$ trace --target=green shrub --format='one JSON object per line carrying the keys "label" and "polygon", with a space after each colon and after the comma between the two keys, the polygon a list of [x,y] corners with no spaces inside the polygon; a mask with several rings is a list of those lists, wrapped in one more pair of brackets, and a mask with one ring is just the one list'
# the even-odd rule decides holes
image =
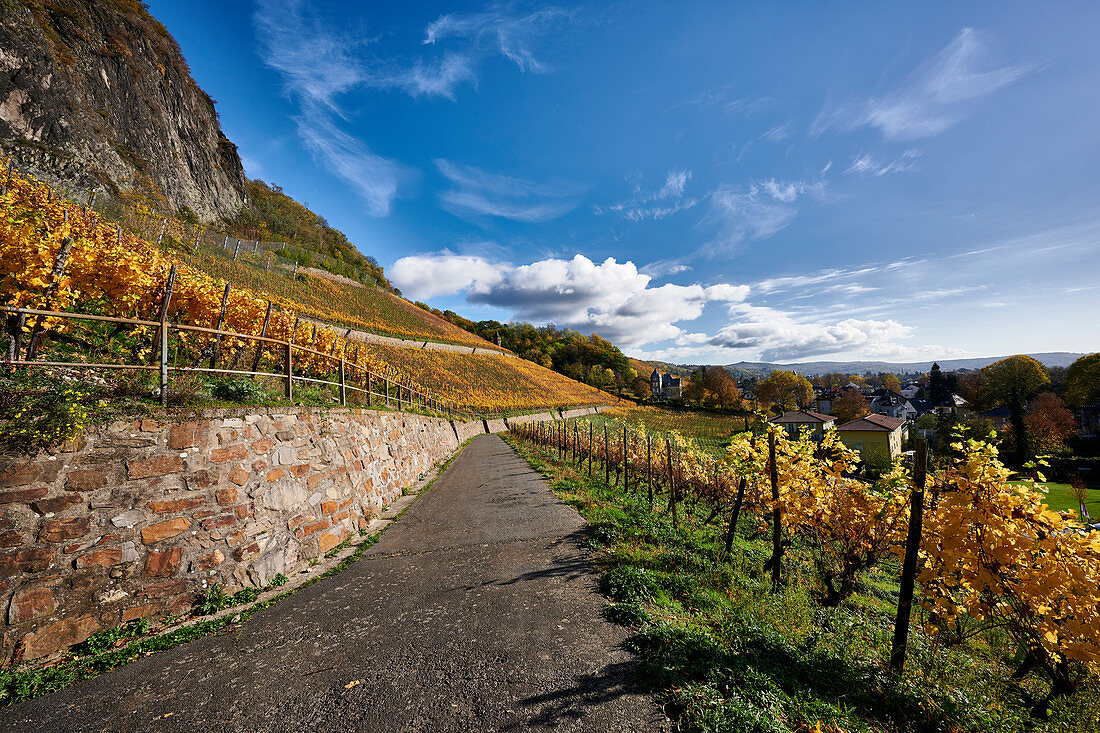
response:
{"label": "green shrub", "polygon": [[36,388],[33,378],[22,385],[4,385],[3,409],[10,421],[3,428],[3,441],[12,448],[28,452],[65,442],[81,434],[89,422],[90,408],[83,403],[90,396],[90,390],[80,385],[73,384]]}
{"label": "green shrub", "polygon": [[233,402],[245,403],[260,402],[266,399],[267,395],[263,388],[251,379],[233,379],[215,382],[211,387],[211,395],[216,399]]}

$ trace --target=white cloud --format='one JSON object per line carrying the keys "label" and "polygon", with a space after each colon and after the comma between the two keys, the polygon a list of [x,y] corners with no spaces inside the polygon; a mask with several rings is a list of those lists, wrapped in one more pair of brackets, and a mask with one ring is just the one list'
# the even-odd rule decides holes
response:
{"label": "white cloud", "polygon": [[758,351],[763,361],[787,361],[857,350],[867,354],[875,354],[910,336],[913,329],[894,320],[868,320],[846,319],[834,324],[799,322],[786,313],[769,308],[750,306],[733,306],[730,311],[737,314],[738,320],[720,329],[710,341],[710,345],[728,349]]}
{"label": "white cloud", "polygon": [[469,289],[486,290],[500,282],[503,277],[503,267],[478,256],[459,255],[444,251],[438,254],[409,256],[397,260],[388,270],[389,278],[400,287],[405,295],[414,299],[428,299],[438,296],[452,295]]}
{"label": "white cloud", "polygon": [[452,185],[451,189],[442,193],[441,198],[445,208],[457,215],[470,214],[494,216],[524,222],[545,222],[563,216],[576,207],[578,195],[587,190],[587,186],[562,181],[536,182],[489,172],[440,159],[435,161],[440,172]]}
{"label": "white cloud", "polygon": [[964,112],[964,103],[992,93],[1010,84],[1036,68],[1028,65],[998,66],[993,63],[988,44],[981,33],[971,28],[964,28],[949,45],[924,64],[900,87],[892,92],[857,103],[823,110],[812,125],[811,133],[816,135],[830,128],[850,130],[868,126],[878,129],[885,138],[892,140],[912,140],[940,134],[957,122]]}
{"label": "white cloud", "polygon": [[469,302],[510,310],[514,318],[538,324],[553,323],[587,333],[594,332],[626,347],[681,337],[682,331],[675,323],[698,319],[709,302],[740,303],[749,295],[748,286],[719,283],[705,288],[699,284],[651,286],[651,277],[638,271],[633,262],[621,263],[610,257],[598,264],[580,254],[568,260],[551,258],[516,266],[479,257],[445,252],[401,258],[388,270],[391,280],[411,298],[427,298],[464,292]]}

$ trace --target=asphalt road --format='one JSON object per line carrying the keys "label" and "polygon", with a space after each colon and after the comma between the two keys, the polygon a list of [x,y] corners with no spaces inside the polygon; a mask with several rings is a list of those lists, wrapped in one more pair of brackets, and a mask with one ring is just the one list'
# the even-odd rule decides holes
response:
{"label": "asphalt road", "polygon": [[496,435],[477,436],[462,454],[361,559],[340,574],[313,585],[263,611],[231,633],[205,637],[63,690],[0,711],[0,730],[7,731],[341,731],[507,731],[514,730],[641,731],[663,729],[665,719],[656,703],[632,683],[633,657],[620,647],[627,633],[599,617],[603,600],[578,540],[584,524],[578,514],[553,496],[547,484]]}

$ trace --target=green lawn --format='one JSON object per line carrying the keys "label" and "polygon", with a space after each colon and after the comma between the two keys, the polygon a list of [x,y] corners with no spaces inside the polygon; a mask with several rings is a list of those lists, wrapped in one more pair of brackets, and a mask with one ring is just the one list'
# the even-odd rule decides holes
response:
{"label": "green lawn", "polygon": [[[1047,482],[1040,484],[1047,488],[1047,502],[1051,509],[1060,511],[1069,510],[1079,513],[1078,503],[1072,488],[1068,483]],[[1100,521],[1100,489],[1090,488],[1086,502],[1086,507],[1093,521]],[[1018,485],[1028,482],[1014,481],[1010,483]]]}

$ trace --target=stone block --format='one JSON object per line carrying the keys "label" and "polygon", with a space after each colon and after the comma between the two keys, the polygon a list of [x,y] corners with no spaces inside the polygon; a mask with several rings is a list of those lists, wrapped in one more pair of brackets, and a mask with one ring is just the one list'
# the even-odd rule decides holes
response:
{"label": "stone block", "polygon": [[178,456],[155,456],[150,458],[140,459],[134,459],[127,462],[128,477],[132,480],[166,475],[183,471],[185,467],[184,460]]}
{"label": "stone block", "polygon": [[143,521],[144,517],[143,511],[139,509],[133,509],[118,515],[111,518],[111,523],[116,527],[131,527]]}
{"label": "stone block", "polygon": [[138,555],[135,544],[130,541],[121,545],[103,549],[92,552],[77,558],[75,564],[78,569],[98,567],[109,567],[121,564],[125,562],[132,562],[138,560]]}
{"label": "stone block", "polygon": [[35,488],[0,492],[0,504],[10,503],[20,501],[30,501],[43,498],[48,494],[48,487],[37,487]]}
{"label": "stone block", "polygon": [[84,615],[79,617],[66,619],[44,626],[22,638],[18,655],[18,659],[28,661],[40,658],[82,642],[99,630],[100,626],[97,620],[91,615]]}
{"label": "stone block", "polygon": [[208,488],[218,483],[218,475],[216,471],[211,471],[206,469],[202,469],[189,474],[185,477],[185,481],[189,489],[194,490]]}
{"label": "stone block", "polygon": [[178,450],[204,445],[207,439],[209,427],[208,422],[187,422],[169,426],[167,444],[169,449]]}
{"label": "stone block", "polygon": [[104,487],[107,482],[107,469],[85,469],[83,470],[72,470],[66,475],[66,491],[93,491]]}
{"label": "stone block", "polygon": [[11,465],[0,472],[0,488],[20,486],[36,482],[48,483],[56,479],[61,467],[60,461],[53,460],[47,461],[37,461],[33,460],[22,464]]}
{"label": "stone block", "polygon": [[127,623],[142,618],[148,617],[156,613],[157,607],[155,604],[147,604],[123,610],[121,614],[121,623]]}
{"label": "stone block", "polygon": [[225,559],[224,554],[219,550],[214,550],[213,552],[201,557],[196,560],[192,561],[191,566],[192,571],[202,571],[209,570],[221,564]]}
{"label": "stone block", "polygon": [[224,506],[236,503],[238,496],[238,490],[232,486],[217,490],[215,497],[218,504]]}
{"label": "stone block", "polygon": [[0,548],[16,547],[23,544],[23,535],[19,532],[15,530],[10,530],[0,533]]}
{"label": "stone block", "polygon": [[171,577],[178,571],[182,558],[182,548],[176,547],[170,549],[150,552],[146,559],[143,573],[143,577]]}
{"label": "stone block", "polygon": [[246,446],[242,444],[238,444],[221,448],[217,448],[211,451],[209,457],[212,463],[224,463],[233,460],[241,460],[248,457],[248,451]]}
{"label": "stone block", "polygon": [[307,536],[328,528],[329,526],[329,521],[326,519],[306,524],[303,527],[303,531]]}
{"label": "stone block", "polygon": [[266,454],[268,452],[274,447],[275,442],[269,439],[264,439],[253,442],[251,446],[254,453],[258,455]]}
{"label": "stone block", "polygon": [[30,620],[36,617],[52,613],[58,605],[52,589],[44,585],[35,585],[19,589],[13,594],[8,611],[8,624],[16,624]]}
{"label": "stone block", "polygon": [[321,508],[322,514],[329,515],[334,514],[338,509],[338,503],[335,501],[322,501],[321,504]]}
{"label": "stone block", "polygon": [[223,515],[221,516],[213,517],[203,520],[202,525],[203,529],[208,531],[214,529],[226,527],[236,523],[236,518],[232,515]]}
{"label": "stone block", "polygon": [[50,499],[44,499],[32,502],[31,507],[35,512],[41,515],[60,513],[72,507],[83,503],[83,497],[79,494],[68,494]]}
{"label": "stone block", "polygon": [[193,496],[169,500],[157,500],[147,503],[146,508],[156,513],[178,513],[199,507],[205,503],[205,498],[201,496]]}
{"label": "stone block", "polygon": [[88,532],[93,517],[89,516],[49,520],[44,522],[38,536],[39,541],[48,542],[57,542],[79,538]]}
{"label": "stone block", "polygon": [[149,545],[173,537],[190,528],[190,521],[184,517],[180,517],[156,524],[148,526],[142,529],[141,533],[142,543]]}
{"label": "stone block", "polygon": [[249,476],[249,471],[242,465],[238,464],[228,475],[227,477],[230,482],[238,486],[243,486],[247,483]]}
{"label": "stone block", "polygon": [[281,478],[286,475],[285,471],[281,468],[277,468],[270,471],[266,474],[265,479],[268,482],[273,482]]}

